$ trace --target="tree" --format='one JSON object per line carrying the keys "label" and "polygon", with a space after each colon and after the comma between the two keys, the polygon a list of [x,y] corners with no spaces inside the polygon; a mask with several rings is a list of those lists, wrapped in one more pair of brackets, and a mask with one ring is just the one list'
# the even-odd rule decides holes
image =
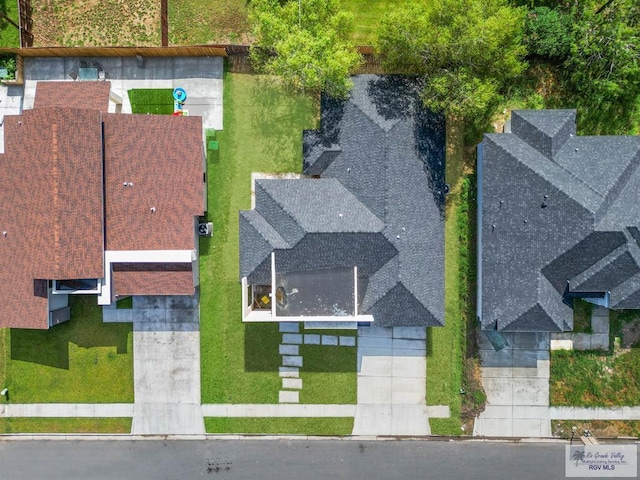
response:
{"label": "tree", "polygon": [[547,7],[538,7],[527,13],[525,24],[524,42],[530,54],[537,55],[551,59],[565,59],[570,52],[573,39],[572,26],[571,17],[560,11],[552,10]]}
{"label": "tree", "polygon": [[422,100],[429,109],[473,121],[479,117],[484,118],[499,96],[501,90],[509,80],[521,74],[525,67],[523,57],[526,51],[522,43],[525,9],[508,6],[506,0],[429,0],[431,1],[405,5],[388,14],[383,20],[376,47],[387,69],[402,73],[416,74],[423,78]]}
{"label": "tree", "polygon": [[618,0],[602,4],[593,2],[575,2],[566,8],[567,14],[571,16],[573,24],[573,38],[569,54],[563,64],[564,82],[568,95],[568,100],[582,109],[586,122],[582,122],[590,133],[624,133],[629,130],[635,116],[640,96],[640,5],[634,0]]}
{"label": "tree", "polygon": [[252,63],[259,72],[279,76],[285,85],[296,90],[315,92],[325,92],[334,97],[346,97],[352,86],[349,74],[361,63],[361,57],[350,42],[349,37],[353,23],[353,16],[346,12],[340,11],[337,0],[252,0],[249,17],[255,39],[250,54]]}

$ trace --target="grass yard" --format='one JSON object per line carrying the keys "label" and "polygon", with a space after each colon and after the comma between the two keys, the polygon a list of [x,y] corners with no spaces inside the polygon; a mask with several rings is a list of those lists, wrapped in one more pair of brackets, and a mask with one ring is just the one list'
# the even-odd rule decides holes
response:
{"label": "grass yard", "polygon": [[637,380],[640,376],[640,314],[636,311],[612,311],[610,315],[610,343],[612,347],[609,352],[591,351],[551,351],[550,401],[552,405],[602,407],[617,406],[632,406],[640,404],[640,385]]}
{"label": "grass yard", "polygon": [[250,3],[245,0],[169,0],[169,44],[186,45],[220,43],[245,44],[249,42],[249,25],[247,17],[247,5]]}
{"label": "grass yard", "polygon": [[87,2],[78,0],[32,0],[34,31],[34,46],[159,46],[161,42],[160,1],[156,0],[108,0]]}
{"label": "grass yard", "polygon": [[41,418],[9,417],[0,419],[0,433],[8,434],[13,433],[107,433],[112,434],[116,433],[127,434],[131,432],[132,418]]}
{"label": "grass yard", "polygon": [[397,6],[404,4],[407,0],[341,0],[341,8],[354,14],[354,31],[352,35],[353,42],[357,45],[372,45],[376,38],[381,21],[388,11],[392,10]]}
{"label": "grass yard", "polygon": [[[315,404],[355,404],[357,400],[357,347],[318,345],[301,345],[299,351],[303,359],[303,366],[300,370],[300,377],[303,382],[303,387],[300,393],[300,403]],[[304,333],[341,336],[356,336],[356,332],[352,330],[305,330]]]}
{"label": "grass yard", "polygon": [[171,115],[174,111],[173,89],[130,89],[128,94],[132,109],[132,114],[152,114]]}
{"label": "grass yard", "polygon": [[15,403],[126,403],[133,402],[132,324],[103,324],[102,319],[102,309],[97,305],[95,296],[70,296],[72,320],[47,330],[4,329],[0,337],[1,343],[0,372],[4,378],[3,385],[9,388],[10,402]]}
{"label": "grass yard", "polygon": [[243,324],[241,320],[241,289],[239,279],[239,253],[238,210],[251,208],[251,172],[301,172],[302,130],[317,127],[318,105],[313,99],[284,92],[266,77],[225,72],[224,80],[224,131],[218,132],[219,152],[208,157],[209,219],[215,224],[213,237],[200,239],[202,402],[207,403],[276,403],[281,383],[277,370],[281,362],[278,348],[281,338],[277,324]]}
{"label": "grass yard", "polygon": [[353,429],[353,418],[303,418],[299,417],[287,418],[227,418],[207,417],[205,421],[205,428],[207,433],[265,434],[318,435],[350,435]]}
{"label": "grass yard", "polygon": [[[427,405],[449,405],[451,417],[447,419],[430,419],[432,433],[439,435],[459,435],[464,433],[461,429],[462,396],[460,392],[460,387],[466,386],[463,377],[463,365],[465,357],[465,338],[469,288],[468,270],[470,263],[470,258],[469,205],[468,176],[472,163],[465,156],[461,128],[447,120],[447,142],[446,181],[451,187],[446,202],[445,225],[445,327],[427,329]],[[466,392],[471,395],[475,392]]]}
{"label": "grass yard", "polygon": [[[19,47],[20,45],[19,30],[12,25],[3,18],[0,18],[0,47]],[[9,0],[0,0],[0,11],[17,23],[18,23],[18,8],[17,1]]]}

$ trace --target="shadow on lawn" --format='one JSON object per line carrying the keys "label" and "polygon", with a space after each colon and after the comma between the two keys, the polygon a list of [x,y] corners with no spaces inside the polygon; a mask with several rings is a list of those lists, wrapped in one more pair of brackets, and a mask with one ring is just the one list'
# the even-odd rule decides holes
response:
{"label": "shadow on lawn", "polygon": [[132,328],[130,324],[106,324],[102,322],[102,308],[97,305],[95,296],[71,297],[70,302],[72,317],[70,321],[47,330],[10,329],[11,347],[11,359],[44,365],[64,369],[69,369],[69,342],[84,348],[101,347],[116,347],[118,354],[127,354],[127,347],[128,335]]}

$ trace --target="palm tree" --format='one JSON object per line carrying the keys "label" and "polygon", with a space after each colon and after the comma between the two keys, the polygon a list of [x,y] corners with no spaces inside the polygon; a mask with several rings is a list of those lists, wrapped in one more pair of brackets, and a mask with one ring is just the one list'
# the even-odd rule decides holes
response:
{"label": "palm tree", "polygon": [[579,461],[583,461],[585,457],[585,453],[584,449],[577,449],[573,451],[572,459],[576,460],[576,466],[577,466]]}

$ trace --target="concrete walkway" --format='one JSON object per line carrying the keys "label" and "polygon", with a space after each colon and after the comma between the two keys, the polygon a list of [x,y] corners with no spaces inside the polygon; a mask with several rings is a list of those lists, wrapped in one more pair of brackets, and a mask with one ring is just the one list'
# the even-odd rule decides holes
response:
{"label": "concrete walkway", "polygon": [[86,417],[107,418],[116,417],[129,418],[133,416],[134,404],[83,404],[53,403],[47,403],[45,404],[8,404],[0,405],[0,417],[52,417],[56,418],[73,417]]}
{"label": "concrete walkway", "polygon": [[430,435],[427,406],[425,401],[426,389],[426,329],[406,327],[387,328],[377,327],[359,327],[358,332],[357,348],[358,368],[357,405],[355,413],[353,435]]}
{"label": "concrete walkway", "polygon": [[549,333],[509,333],[505,334],[510,346],[496,353],[484,333],[479,333],[479,341],[481,364],[482,381],[487,397],[487,405],[485,411],[480,414],[474,425],[474,436],[524,437],[538,438],[551,436],[549,400]]}
{"label": "concrete walkway", "polygon": [[134,388],[135,405],[133,415],[132,434],[201,434],[205,433],[201,406],[200,375],[199,301],[197,295],[192,297],[180,296],[138,296],[133,298]]}

